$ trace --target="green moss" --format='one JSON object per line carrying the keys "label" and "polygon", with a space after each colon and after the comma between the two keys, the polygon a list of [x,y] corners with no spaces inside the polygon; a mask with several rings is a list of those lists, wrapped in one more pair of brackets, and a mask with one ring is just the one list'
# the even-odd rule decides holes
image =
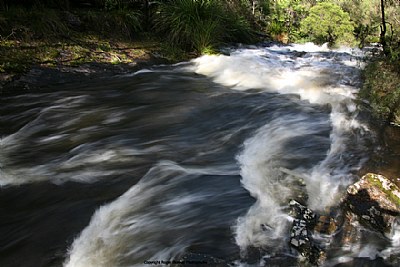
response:
{"label": "green moss", "polygon": [[111,51],[112,48],[111,47],[109,42],[104,42],[106,43],[99,43],[98,46],[98,50],[100,51],[107,52]]}
{"label": "green moss", "polygon": [[0,56],[2,59],[0,65],[0,72],[19,73],[27,71],[35,61],[35,50],[28,46],[21,47],[21,42],[15,41],[5,40],[0,42]]}
{"label": "green moss", "polygon": [[364,176],[367,181],[372,185],[377,186],[381,191],[385,193],[385,194],[393,203],[399,207],[400,207],[400,199],[394,192],[400,193],[400,189],[393,183],[392,182],[388,183],[389,187],[390,188],[385,187],[382,183],[382,181],[378,178],[377,178],[375,174],[369,173]]}

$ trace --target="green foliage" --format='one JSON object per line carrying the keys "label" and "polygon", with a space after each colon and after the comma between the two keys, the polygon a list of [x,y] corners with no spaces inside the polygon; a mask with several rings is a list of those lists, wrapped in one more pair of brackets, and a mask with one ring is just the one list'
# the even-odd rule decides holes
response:
{"label": "green foliage", "polygon": [[274,2],[274,5],[272,5],[267,9],[269,10],[268,19],[267,30],[277,39],[281,41],[282,36],[286,37],[288,42],[294,42],[298,41],[301,37],[300,32],[300,23],[308,14],[309,5],[307,1],[293,0],[279,0]]}
{"label": "green foliage", "polygon": [[109,11],[111,10],[115,10],[119,8],[120,4],[118,0],[105,0],[104,3],[104,9]]}
{"label": "green foliage", "polygon": [[215,1],[199,0],[201,1],[189,0],[180,0],[160,5],[160,12],[158,17],[156,20],[156,28],[164,34],[169,35],[168,39],[174,44],[180,47],[188,49],[194,49],[199,52],[204,49],[208,48],[212,45],[218,45],[222,40],[222,28],[218,28],[219,20],[219,15],[222,11],[222,6]]}
{"label": "green foliage", "polygon": [[314,42],[321,44],[327,42],[331,45],[338,44],[350,44],[354,42],[353,32],[354,28],[353,24],[350,20],[349,14],[345,12],[337,5],[327,2],[321,2],[310,9],[310,14],[301,23],[301,32],[306,35]]}
{"label": "green foliage", "polygon": [[372,110],[377,117],[388,122],[392,122],[400,125],[400,68],[399,63],[395,64],[392,62],[380,60],[370,63],[364,71],[364,83],[360,93],[360,97],[367,100],[370,104]]}
{"label": "green foliage", "polygon": [[247,41],[251,40],[252,36],[251,28],[247,20],[231,10],[220,1],[212,0],[173,0],[161,4],[155,20],[155,30],[160,34],[164,36],[173,44],[185,50],[194,50],[199,53],[206,51],[211,51],[224,42],[242,41]]}
{"label": "green foliage", "polygon": [[224,41],[229,42],[238,42],[249,43],[255,41],[253,30],[248,20],[243,16],[233,10],[228,10],[224,11],[219,27],[223,27],[223,37]]}
{"label": "green foliage", "polygon": [[388,54],[392,61],[400,61],[399,53],[400,55],[400,1],[388,1],[385,9],[386,15],[387,29],[386,42],[388,46]]}
{"label": "green foliage", "polygon": [[344,10],[349,13],[352,19],[356,26],[356,35],[363,45],[364,38],[368,43],[368,39],[375,40],[379,35],[379,25],[381,20],[380,13],[379,0],[361,0],[343,1],[341,5]]}

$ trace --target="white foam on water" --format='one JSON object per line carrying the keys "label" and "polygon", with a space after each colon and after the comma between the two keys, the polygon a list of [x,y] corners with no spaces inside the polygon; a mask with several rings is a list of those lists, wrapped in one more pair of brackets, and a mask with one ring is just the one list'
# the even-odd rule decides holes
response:
{"label": "white foam on water", "polygon": [[[158,152],[164,151],[166,148],[160,145],[154,144],[140,144],[146,146],[143,148],[137,148],[131,145],[127,146],[123,144],[104,145],[99,141],[81,144],[73,148],[68,152],[59,157],[52,158],[42,164],[31,166],[21,166],[15,162],[13,157],[21,146],[27,145],[27,141],[32,136],[46,128],[46,124],[42,120],[42,114],[39,117],[25,125],[17,132],[0,139],[0,186],[18,185],[23,184],[42,181],[50,181],[57,184],[60,184],[66,181],[74,181],[88,183],[92,183],[99,180],[102,177],[124,174],[125,170],[119,170],[111,166],[121,163],[140,163],[144,156]],[[81,138],[79,134],[69,134],[64,133],[46,136],[37,139],[38,145],[52,145],[56,146],[73,141],[73,138]],[[34,145],[31,149],[37,149]],[[107,166],[112,167],[107,170]]]}
{"label": "white foam on water", "polygon": [[331,143],[326,158],[312,169],[310,175],[305,176],[307,191],[312,196],[307,203],[309,207],[314,210],[323,210],[326,206],[331,206],[338,202],[341,196],[338,194],[338,190],[350,184],[352,180],[348,178],[351,172],[359,169],[364,161],[360,161],[351,166],[342,160],[342,156],[347,153],[349,139],[348,134],[360,128],[366,131],[369,131],[367,127],[357,121],[354,117],[354,115],[349,117],[344,114],[339,105],[333,105],[330,117],[332,128],[330,136]]}
{"label": "white foam on water", "polygon": [[[193,218],[200,216],[193,209],[206,199],[213,196],[200,193],[189,194],[177,193],[179,183],[186,180],[191,175],[199,175],[205,172],[190,168],[184,168],[173,162],[163,161],[150,169],[146,175],[135,185],[117,199],[110,203],[99,208],[92,217],[89,224],[74,241],[63,267],[98,267],[121,266],[145,266],[144,261],[171,261],[191,244],[196,235],[191,236],[190,234],[183,235],[182,231],[195,233],[197,224]],[[219,173],[219,169],[213,170],[209,169],[211,173]]]}
{"label": "white foam on water", "polygon": [[[249,49],[244,49],[234,52],[229,56],[223,55],[206,55],[193,60],[193,65],[187,67],[188,70],[211,77],[216,82],[234,89],[239,90],[260,89],[266,91],[287,94],[298,94],[302,99],[319,104],[330,104],[334,102],[340,102],[343,98],[354,97],[355,91],[339,82],[342,80],[350,80],[355,79],[358,74],[354,69],[343,70],[346,64],[340,59],[322,57],[322,55],[316,58],[312,56],[302,57],[294,57],[289,51],[293,50],[298,51],[330,51],[329,49],[309,44],[305,45],[296,45],[288,47],[280,47]],[[349,60],[357,61],[357,59],[346,53],[343,57]],[[276,52],[286,52],[282,54]]]}
{"label": "white foam on water", "polygon": [[400,264],[400,223],[399,219],[397,219],[392,226],[391,232],[385,236],[390,239],[391,244],[386,248],[384,250],[380,251],[379,256],[384,258],[385,259],[394,260],[396,264]]}
{"label": "white foam on water", "polygon": [[24,126],[17,132],[13,134],[8,135],[4,137],[0,138],[0,187],[2,186],[20,184],[26,182],[22,179],[18,178],[18,174],[17,173],[22,170],[19,170],[10,169],[6,166],[9,165],[12,160],[9,155],[19,148],[22,144],[21,143],[22,136],[25,134],[32,134],[38,131],[41,128],[38,126],[36,126],[36,122],[39,121],[39,117]]}
{"label": "white foam on water", "polygon": [[[137,184],[132,187],[124,194],[113,202],[98,209],[93,216],[89,225],[84,229],[80,235],[74,242],[69,252],[68,258],[64,265],[66,267],[91,267],[114,266],[118,265],[123,261],[130,256],[135,259],[128,266],[142,265],[145,260],[168,260],[176,253],[182,251],[185,247],[184,245],[176,244],[168,248],[164,247],[160,249],[160,245],[158,242],[158,235],[162,233],[154,232],[154,229],[164,229],[166,234],[171,226],[168,222],[168,217],[165,221],[161,220],[162,214],[156,214],[152,201],[157,202],[156,198],[172,185],[168,183],[168,177],[162,172],[176,172],[178,176],[182,174],[182,169],[176,165],[170,164],[162,164],[159,166],[152,168],[144,178]],[[164,184],[156,184],[165,178],[166,180]]]}
{"label": "white foam on water", "polygon": [[[348,173],[361,167],[361,161],[351,166],[341,159],[346,152],[351,132],[361,129],[368,132],[368,128],[356,120],[356,108],[353,100],[358,89],[352,85],[346,84],[348,80],[358,79],[358,70],[349,68],[348,64],[342,62],[343,58],[347,60],[352,57],[349,51],[338,57],[325,46],[321,47],[310,44],[287,47],[277,47],[243,50],[233,53],[229,56],[205,56],[195,59],[191,67],[193,71],[210,77],[215,81],[236,90],[258,89],[283,94],[297,94],[302,99],[315,104],[330,105],[332,110],[330,116],[332,130],[330,136],[331,143],[325,159],[309,170],[300,169],[294,171],[305,181],[308,198],[307,206],[315,210],[322,210],[338,202],[339,198],[338,190],[351,183]],[[243,252],[250,246],[267,247],[271,250],[277,249],[281,246],[286,246],[287,242],[284,237],[291,220],[287,214],[287,205],[290,198],[297,198],[293,194],[293,176],[283,174],[279,169],[285,156],[283,146],[288,141],[297,136],[313,134],[313,123],[302,118],[300,114],[275,119],[259,129],[254,136],[245,141],[243,151],[237,158],[241,168],[242,184],[257,201],[250,209],[246,216],[239,218],[235,228],[236,242]],[[294,60],[288,50],[311,52],[328,52],[324,55],[299,57]],[[270,230],[264,231],[260,225],[268,225]]]}
{"label": "white foam on water", "polygon": [[311,42],[308,42],[304,44],[291,44],[289,47],[289,49],[293,51],[308,52],[310,53],[315,52],[326,52],[331,51],[328,46],[328,43],[324,43],[324,44],[320,46],[315,44]]}
{"label": "white foam on water", "polygon": [[[236,234],[236,243],[243,249],[251,245],[258,247],[282,239],[287,228],[287,224],[291,220],[283,209],[290,199],[294,197],[290,177],[285,177],[279,169],[281,163],[289,155],[285,155],[284,147],[285,143],[294,137],[306,134],[312,134],[312,130],[304,123],[305,119],[299,116],[285,116],[274,120],[258,130],[256,134],[245,142],[243,151],[238,157],[238,161],[241,167],[242,184],[257,201],[250,209],[246,216],[239,218],[238,223],[235,230]],[[267,232],[262,230],[261,224],[266,224],[272,230]]]}

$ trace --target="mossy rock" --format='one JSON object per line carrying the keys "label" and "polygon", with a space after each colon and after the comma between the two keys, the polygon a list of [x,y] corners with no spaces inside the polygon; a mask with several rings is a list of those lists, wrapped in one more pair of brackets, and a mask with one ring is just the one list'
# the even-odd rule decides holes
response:
{"label": "mossy rock", "polygon": [[400,190],[398,186],[392,182],[387,178],[383,176],[378,174],[368,173],[362,178],[368,180],[368,182],[375,186],[379,187],[382,192],[384,192],[387,198],[391,200],[393,204],[395,204],[398,209],[400,209]]}
{"label": "mossy rock", "polygon": [[351,211],[359,217],[361,223],[377,231],[384,233],[389,233],[396,217],[400,215],[400,189],[392,182],[387,178],[382,175],[369,173],[362,177],[359,181],[349,186],[347,190],[348,194],[345,201]]}

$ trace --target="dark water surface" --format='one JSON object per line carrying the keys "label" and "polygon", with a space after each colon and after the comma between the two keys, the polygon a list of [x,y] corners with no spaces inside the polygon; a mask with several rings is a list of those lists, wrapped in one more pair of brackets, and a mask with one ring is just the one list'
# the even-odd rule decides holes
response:
{"label": "dark water surface", "polygon": [[[367,159],[375,135],[366,122],[361,119],[354,99],[359,87],[362,52],[348,49],[333,51],[311,45],[289,47],[254,47],[229,51],[231,56],[204,56],[193,61],[173,66],[161,66],[128,75],[79,83],[57,85],[51,92],[33,93],[4,97],[0,108],[2,129],[0,147],[0,266],[56,266],[77,267],[126,266],[149,266],[149,262],[178,260],[188,252],[205,255],[243,266],[260,266],[263,260],[248,256],[249,248],[262,248],[260,255],[279,259],[278,265],[296,261],[297,253],[288,247],[288,235],[291,219],[287,213],[289,199],[301,199],[316,212],[337,204],[345,187],[356,179],[356,175]],[[399,250],[395,234],[392,241],[362,240],[352,248],[334,247],[326,266],[358,266],[360,257],[369,266],[394,262],[389,256]],[[266,232],[261,229],[260,224],[267,224],[273,231]]]}

